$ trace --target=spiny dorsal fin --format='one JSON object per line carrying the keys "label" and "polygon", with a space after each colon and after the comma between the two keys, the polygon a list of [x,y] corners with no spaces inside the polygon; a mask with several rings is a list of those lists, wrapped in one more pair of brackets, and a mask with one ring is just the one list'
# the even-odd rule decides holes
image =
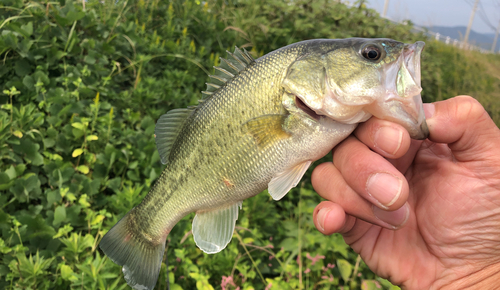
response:
{"label": "spiny dorsal fin", "polygon": [[215,70],[215,74],[210,76],[213,82],[207,83],[207,87],[206,91],[202,91],[203,97],[209,96],[216,92],[221,87],[225,85],[225,83],[237,76],[240,72],[250,65],[255,61],[254,59],[245,49],[241,50],[236,46],[234,53],[227,51],[227,59],[220,58],[220,65],[216,67],[214,66]]}
{"label": "spiny dorsal fin", "polygon": [[158,120],[156,124],[155,131],[155,139],[156,145],[161,159],[162,165],[167,163],[169,154],[172,146],[178,135],[180,130],[186,119],[197,106],[191,106],[186,108],[173,109],[162,115]]}

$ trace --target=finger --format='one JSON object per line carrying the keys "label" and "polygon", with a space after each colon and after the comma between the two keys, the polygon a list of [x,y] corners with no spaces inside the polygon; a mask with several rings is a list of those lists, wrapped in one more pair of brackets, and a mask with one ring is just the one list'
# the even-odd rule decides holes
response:
{"label": "finger", "polygon": [[395,168],[390,162],[378,154],[370,150],[362,143],[354,137],[349,137],[335,149],[333,157],[335,167],[339,170],[349,187],[366,199],[380,208],[387,210],[395,210],[401,207],[407,201],[409,190],[408,184],[402,173]]}
{"label": "finger", "polygon": [[402,157],[395,159],[388,159],[389,162],[400,172],[404,174],[406,174],[406,173],[408,169],[412,164],[414,162],[415,156],[419,150],[423,142],[423,140],[416,140],[412,139],[410,144],[410,148],[408,150]]}
{"label": "finger", "polygon": [[400,125],[373,117],[366,122],[359,125],[354,133],[357,138],[371,149],[385,157],[393,159],[398,158],[404,155],[410,146],[411,139],[406,129]]}
{"label": "finger", "polygon": [[360,240],[360,238],[366,235],[369,230],[375,227],[379,228],[378,226],[364,221],[345,213],[342,207],[335,203],[328,201],[322,201],[315,209],[313,216],[313,220],[317,229],[325,235],[330,235],[334,233],[341,233],[346,243],[347,243],[353,247],[355,242]]}
{"label": "finger", "polygon": [[[313,186],[318,194],[324,198],[337,204],[343,209],[345,213],[373,224],[377,224],[386,228],[395,229],[403,225],[406,221],[409,214],[409,209],[406,204],[400,208],[394,211],[388,211],[382,210],[375,206],[370,202],[362,197],[356,192],[346,183],[338,169],[331,163],[324,163],[317,166],[313,171],[311,179]],[[335,229],[340,228],[340,224],[335,224],[331,227]],[[329,233],[332,229],[324,225],[324,229]]]}
{"label": "finger", "polygon": [[[477,158],[481,158],[487,162],[492,162],[492,156],[498,156],[500,139],[500,133],[498,128],[478,101],[468,96],[459,96],[454,98],[434,103],[434,113],[427,121],[430,132],[430,140],[439,143],[446,143],[453,152],[454,157],[459,161],[481,161]],[[496,153],[494,154],[477,154],[480,152]]]}
{"label": "finger", "polygon": [[330,201],[323,201],[316,207],[313,213],[313,220],[316,227],[319,231],[326,235],[330,235],[334,233],[343,233],[349,231],[354,225],[355,221],[354,217],[346,214],[343,208],[339,205]]}

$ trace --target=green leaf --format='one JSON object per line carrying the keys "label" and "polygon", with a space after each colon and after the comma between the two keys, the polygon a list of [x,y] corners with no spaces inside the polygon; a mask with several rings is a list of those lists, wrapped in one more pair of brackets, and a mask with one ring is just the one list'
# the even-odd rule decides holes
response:
{"label": "green leaf", "polygon": [[340,234],[333,234],[328,241],[332,246],[333,251],[341,254],[344,258],[348,258],[348,255],[349,247],[345,242],[343,238]]}
{"label": "green leaf", "polygon": [[6,254],[13,250],[12,249],[6,246],[5,247],[5,243],[4,240],[0,238],[0,252],[4,254]]}
{"label": "green leaf", "polygon": [[76,196],[72,193],[67,193],[66,195],[66,199],[70,201],[70,202],[74,202],[76,200]]}
{"label": "green leaf", "polygon": [[51,138],[44,138],[43,140],[44,146],[45,148],[49,148],[53,147],[56,143],[55,139]]}
{"label": "green leaf", "polygon": [[363,280],[361,284],[361,289],[364,290],[378,290],[380,289],[376,282],[373,280]]}
{"label": "green leaf", "polygon": [[83,208],[87,208],[90,207],[90,203],[88,203],[87,198],[87,194],[83,194],[80,198],[79,200],[79,204],[82,205]]}
{"label": "green leaf", "polygon": [[347,261],[343,259],[337,259],[337,265],[340,273],[343,280],[347,282],[351,275],[353,266]]}
{"label": "green leaf", "polygon": [[89,173],[89,169],[88,166],[84,165],[81,165],[77,167],[76,170],[77,170],[84,174],[88,174]]}
{"label": "green leaf", "polygon": [[35,81],[32,76],[28,75],[26,75],[23,79],[23,85],[29,90],[34,90],[35,88]]}
{"label": "green leaf", "polygon": [[47,193],[47,203],[50,204],[58,203],[62,198],[58,190],[52,190]]}
{"label": "green leaf", "polygon": [[85,12],[81,12],[71,11],[67,13],[66,18],[67,21],[72,22],[77,21],[85,17]]}
{"label": "green leaf", "polygon": [[9,170],[12,169],[12,164],[9,169],[8,169],[4,172],[0,172],[0,190],[5,190],[9,188],[14,184],[14,180],[12,179],[16,178],[16,177],[15,173],[12,178],[12,172]]}
{"label": "green leaf", "polygon": [[30,73],[31,75],[31,67],[29,62],[24,59],[20,59],[16,61],[15,64],[14,68],[16,73],[19,77],[27,77]]}
{"label": "green leaf", "polygon": [[63,264],[61,267],[61,276],[64,280],[71,281],[77,281],[78,279],[79,278],[75,277],[73,270],[67,265]]}
{"label": "green leaf", "polygon": [[87,141],[93,141],[98,140],[98,137],[95,135],[90,135],[86,137]]}
{"label": "green leaf", "polygon": [[12,187],[15,183],[15,181],[11,181],[9,182],[4,184],[0,184],[0,190],[6,190]]}
{"label": "green leaf", "polygon": [[293,251],[296,247],[297,249],[298,242],[297,238],[286,238],[280,243],[280,247],[282,247],[286,250],[289,251]]}
{"label": "green leaf", "polygon": [[10,182],[11,180],[11,179],[7,173],[1,172],[0,173],[0,184],[5,184]]}
{"label": "green leaf", "polygon": [[250,237],[246,237],[248,238],[244,238],[243,241],[244,244],[250,244],[254,242],[254,239]]}
{"label": "green leaf", "polygon": [[25,156],[25,158],[29,161],[34,165],[38,166],[43,164],[43,157],[38,151],[40,147],[41,146],[37,143],[33,143],[29,138],[22,138],[20,141],[20,145],[13,146],[15,152]]}
{"label": "green leaf", "polygon": [[73,127],[83,131],[83,129],[84,131],[86,127],[83,123],[77,122],[71,124]]}
{"label": "green leaf", "polygon": [[15,50],[17,49],[18,40],[14,33],[10,31],[5,31],[3,35],[3,39],[2,39],[6,46],[11,48]]}
{"label": "green leaf", "polygon": [[40,82],[41,82],[46,86],[50,85],[50,80],[45,72],[41,71],[42,70],[37,70],[32,76],[35,81],[35,83]]}
{"label": "green leaf", "polygon": [[58,226],[61,222],[65,221],[66,217],[66,209],[63,205],[56,207],[56,208],[54,212],[54,217],[53,224],[54,226]]}
{"label": "green leaf", "polygon": [[79,129],[73,129],[72,132],[76,139],[80,138],[84,135],[84,131],[83,131]]}
{"label": "green leaf", "polygon": [[[21,176],[24,172],[26,168],[26,165],[24,164],[17,164],[16,168],[15,166],[16,176]],[[11,175],[8,172],[9,176]],[[12,165],[11,167],[13,167]],[[6,172],[7,174],[7,171]]]}
{"label": "green leaf", "polygon": [[35,199],[39,198],[41,194],[40,181],[37,175],[33,173],[29,173],[21,178],[16,179],[13,186],[9,189],[11,193],[13,193],[17,199],[21,202],[27,202],[31,199]]}
{"label": "green leaf", "polygon": [[94,64],[96,63],[96,59],[93,57],[89,55],[88,55],[84,57],[84,62],[90,64]]}
{"label": "green leaf", "polygon": [[96,217],[92,219],[91,224],[91,225],[95,225],[99,224],[104,220],[105,216],[101,215],[97,215]]}
{"label": "green leaf", "polygon": [[22,138],[23,137],[23,133],[21,131],[17,130],[13,132],[13,135],[19,138]]}
{"label": "green leaf", "polygon": [[32,23],[31,21],[26,24],[21,26],[21,28],[25,33],[26,35],[31,36],[33,33],[33,21]]}
{"label": "green leaf", "polygon": [[71,225],[67,224],[62,227],[59,228],[57,234],[52,237],[54,239],[55,239],[59,238],[63,236],[67,236],[73,229],[73,227]]}
{"label": "green leaf", "polygon": [[75,149],[72,154],[72,157],[76,157],[80,156],[83,152],[84,151],[80,148],[76,149]]}
{"label": "green leaf", "polygon": [[200,280],[196,282],[196,284],[197,290],[214,290],[213,286],[209,284],[208,280],[207,280],[203,279],[205,280]]}
{"label": "green leaf", "polygon": [[18,174],[15,167],[11,165],[5,172],[9,177],[11,180],[15,179],[18,175]]}
{"label": "green leaf", "polygon": [[[178,284],[175,283],[170,285],[170,290],[183,290],[183,288]],[[250,288],[248,289],[254,289],[252,288],[254,287]]]}

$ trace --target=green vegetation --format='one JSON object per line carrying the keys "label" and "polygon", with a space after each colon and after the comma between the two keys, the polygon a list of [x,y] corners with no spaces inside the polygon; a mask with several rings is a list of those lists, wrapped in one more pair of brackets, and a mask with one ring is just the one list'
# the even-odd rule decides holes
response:
{"label": "green vegetation", "polygon": [[[0,14],[0,289],[127,289],[120,268],[100,253],[97,246],[104,233],[142,199],[162,169],[153,139],[155,120],[170,109],[196,104],[208,79],[207,74],[234,45],[247,48],[256,57],[293,42],[314,38],[387,37],[405,41],[426,40],[423,35],[410,33],[411,25],[392,25],[359,2],[356,7],[348,7],[333,0],[317,1],[180,1],[139,0],[121,1],[39,1],[3,0]],[[167,240],[168,274],[171,289],[278,289],[370,289],[393,289],[390,283],[375,276],[337,234],[326,238],[314,229],[312,211],[320,199],[310,185],[310,171],[299,187],[279,202],[272,202],[266,192],[244,202],[233,240],[223,252],[215,255],[205,255],[195,246],[189,231],[192,215],[185,218],[173,229]],[[457,94],[472,94],[483,103],[496,122],[500,125],[500,56],[466,52],[429,40],[422,64],[424,96],[426,101],[446,99]],[[167,267],[164,263],[156,289],[166,289]]]}

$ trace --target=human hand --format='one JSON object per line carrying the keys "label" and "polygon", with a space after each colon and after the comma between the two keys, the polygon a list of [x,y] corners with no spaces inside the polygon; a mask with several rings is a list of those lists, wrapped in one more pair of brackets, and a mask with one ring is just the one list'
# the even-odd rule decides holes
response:
{"label": "human hand", "polygon": [[324,163],[315,168],[312,177],[313,186],[322,197],[328,200],[319,204],[314,211],[314,220],[317,228],[324,234],[341,233],[346,241],[375,273],[406,289],[458,289],[470,287],[480,289],[496,289],[500,280],[500,132],[481,105],[474,99],[462,96],[425,106],[430,136],[426,141],[411,140],[407,132],[399,125],[374,118],[359,126],[355,132],[355,137],[350,137],[334,149],[333,163]]}

